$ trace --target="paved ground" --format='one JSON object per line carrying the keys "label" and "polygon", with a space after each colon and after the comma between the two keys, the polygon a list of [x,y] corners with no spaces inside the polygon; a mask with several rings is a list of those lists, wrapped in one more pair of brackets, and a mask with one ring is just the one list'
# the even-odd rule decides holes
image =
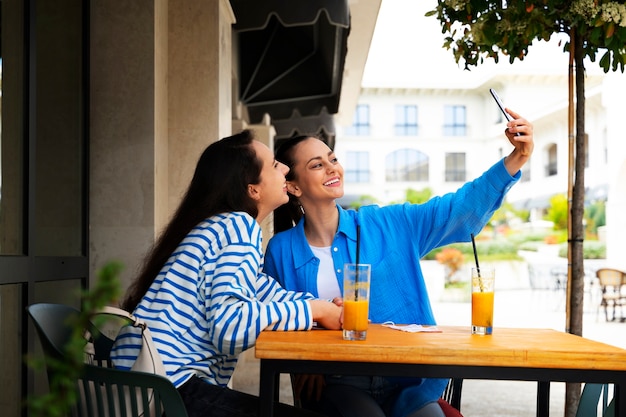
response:
{"label": "paved ground", "polygon": [[[562,331],[565,327],[564,295],[563,291],[545,290],[532,290],[524,279],[507,283],[503,276],[499,275],[500,287],[496,286],[494,327],[524,327],[551,328]],[[463,389],[461,409],[465,417],[531,417],[535,415],[536,393],[536,382],[465,380]],[[584,315],[583,336],[626,349],[626,322],[606,322],[602,313],[597,310],[598,295],[593,293],[586,296],[586,310]],[[433,306],[439,325],[467,325],[471,310],[469,302],[434,302]],[[258,395],[258,364],[251,352],[247,352],[241,360],[234,377],[234,388]],[[551,388],[551,416],[563,416],[565,387],[563,383],[552,383]],[[281,393],[281,401],[291,402],[291,394],[288,379],[284,376]],[[547,265],[554,260],[549,256],[540,259],[543,255],[529,254],[530,261],[538,264]]]}

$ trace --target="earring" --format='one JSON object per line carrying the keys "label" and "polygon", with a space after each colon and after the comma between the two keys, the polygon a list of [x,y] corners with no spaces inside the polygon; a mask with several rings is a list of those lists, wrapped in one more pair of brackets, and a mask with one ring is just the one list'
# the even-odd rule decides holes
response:
{"label": "earring", "polygon": [[298,202],[298,205],[300,210],[303,215],[305,214],[305,211],[303,206]]}

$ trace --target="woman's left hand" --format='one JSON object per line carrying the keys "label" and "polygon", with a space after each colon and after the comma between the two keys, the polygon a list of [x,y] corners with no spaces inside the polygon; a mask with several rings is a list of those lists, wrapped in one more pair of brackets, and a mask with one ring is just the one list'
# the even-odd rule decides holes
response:
{"label": "woman's left hand", "polygon": [[528,121],[513,111],[507,108],[506,110],[514,119],[508,122],[505,134],[509,141],[515,148],[505,160],[505,165],[508,171],[511,175],[515,175],[529,159],[534,149],[533,125]]}
{"label": "woman's left hand", "polygon": [[309,300],[313,315],[313,320],[317,322],[321,326],[327,329],[337,330],[341,329],[341,317],[343,309],[334,303],[326,300],[312,299],[314,300]]}

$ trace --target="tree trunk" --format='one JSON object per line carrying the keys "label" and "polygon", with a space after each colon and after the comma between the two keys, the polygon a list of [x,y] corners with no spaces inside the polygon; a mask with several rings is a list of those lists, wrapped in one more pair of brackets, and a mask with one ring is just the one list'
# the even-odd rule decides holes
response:
{"label": "tree trunk", "polygon": [[[583,328],[584,269],[583,252],[583,244],[585,235],[584,222],[584,196],[585,192],[584,177],[586,156],[585,141],[585,96],[583,52],[582,37],[574,32],[571,40],[574,44],[574,53],[576,85],[576,135],[575,158],[575,173],[570,214],[571,218],[571,229],[569,235],[568,247],[571,263],[569,267],[568,290],[570,310],[568,327],[567,331],[573,334],[582,336]],[[574,417],[580,397],[580,383],[567,383],[566,392],[565,417]]]}

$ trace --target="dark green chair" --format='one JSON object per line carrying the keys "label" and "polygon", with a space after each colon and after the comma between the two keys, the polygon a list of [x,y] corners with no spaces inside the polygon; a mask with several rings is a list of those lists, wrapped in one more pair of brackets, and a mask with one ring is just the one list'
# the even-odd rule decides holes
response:
{"label": "dark green chair", "polygon": [[[83,417],[126,417],[155,416],[186,417],[187,413],[182,398],[172,383],[166,378],[154,374],[114,369],[110,367],[108,359],[113,340],[101,335],[94,340],[96,365],[85,364],[80,381],[76,381],[76,388],[79,393],[78,400],[72,411],[72,416]],[[68,323],[70,317],[79,313],[79,311],[66,305],[42,303],[28,306],[27,311],[34,324],[46,357],[60,360],[64,359],[64,347],[70,338],[72,330]],[[143,414],[138,410],[148,410],[147,403],[153,394],[155,398],[155,407],[153,412]],[[126,403],[124,395],[117,395],[118,392],[135,392],[131,397],[130,405]],[[54,377],[54,370],[49,367],[47,369],[49,379]],[[93,329],[88,329],[94,334]]]}
{"label": "dark green chair", "polygon": [[614,417],[615,415],[613,400],[608,401],[608,384],[588,383],[584,385],[577,410],[576,417],[593,417],[598,416],[598,411],[601,412],[600,417]]}

